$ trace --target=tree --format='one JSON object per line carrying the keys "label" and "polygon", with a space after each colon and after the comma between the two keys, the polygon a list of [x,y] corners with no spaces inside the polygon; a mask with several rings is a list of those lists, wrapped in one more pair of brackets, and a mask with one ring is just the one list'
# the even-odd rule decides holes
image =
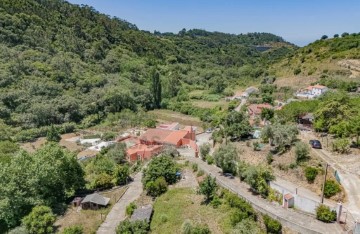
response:
{"label": "tree", "polygon": [[162,97],[162,88],[161,84],[160,75],[158,71],[157,70],[153,70],[151,76],[152,79],[151,88],[153,94],[154,100],[154,105],[156,108],[160,108],[161,101]]}
{"label": "tree", "polygon": [[147,194],[155,198],[155,197],[159,196],[167,191],[167,188],[168,184],[165,179],[164,177],[158,177],[155,181],[151,181],[147,182],[145,187],[147,191]]}
{"label": "tree", "polygon": [[150,226],[146,220],[141,221],[139,220],[132,222],[128,221],[130,220],[126,220],[121,222],[120,223],[116,230],[116,234],[147,234],[150,228]]}
{"label": "tree", "polygon": [[205,195],[205,202],[210,202],[214,197],[216,193],[217,188],[216,179],[208,175],[209,176],[206,176],[204,180],[200,183],[199,188],[199,193],[203,195]]}
{"label": "tree", "polygon": [[244,180],[245,182],[249,184],[252,189],[260,194],[264,197],[268,197],[267,196],[269,192],[269,188],[268,183],[271,181],[275,178],[271,169],[267,167],[259,166],[247,166],[242,174],[243,174]]}
{"label": "tree", "polygon": [[342,36],[343,38],[349,36],[349,33],[345,32],[341,34],[341,38]]}
{"label": "tree", "polygon": [[334,34],[334,38],[339,38],[339,34]]}
{"label": "tree", "polygon": [[271,145],[274,145],[276,151],[281,153],[291,146],[296,139],[297,133],[298,135],[298,130],[296,126],[294,125],[286,125],[279,123],[273,123],[275,124],[265,126],[262,131],[261,136],[264,142],[265,141],[269,141]]}
{"label": "tree", "polygon": [[325,40],[329,37],[327,35],[323,35],[321,38],[321,40]]}
{"label": "tree", "polygon": [[121,185],[126,184],[129,177],[130,171],[128,165],[117,165],[115,169],[114,170],[113,176],[114,184],[117,185]]}
{"label": "tree", "polygon": [[336,220],[336,211],[332,211],[328,206],[321,204],[316,209],[316,218],[321,221],[328,223],[332,222]]}
{"label": "tree", "polygon": [[178,168],[172,157],[165,155],[162,154],[157,157],[152,159],[148,165],[148,166],[144,172],[143,181],[144,187],[148,182],[153,181],[155,181],[157,178],[162,177],[165,179],[166,183],[171,184],[175,183],[177,181],[177,177],[176,173],[178,172]]}
{"label": "tree", "polygon": [[277,234],[281,233],[282,229],[282,226],[280,222],[275,219],[274,219],[267,215],[265,215],[263,216],[264,224],[265,224],[267,233],[276,234]]}
{"label": "tree", "polygon": [[227,145],[222,145],[213,153],[216,165],[222,169],[223,173],[231,173],[235,174],[236,172],[236,162],[238,159],[238,154],[237,150],[235,146],[231,144]]}
{"label": "tree", "polygon": [[26,228],[30,234],[49,234],[54,232],[54,229],[53,224],[55,223],[56,217],[48,206],[37,206],[35,207],[34,207],[30,214],[26,216],[23,220],[23,224]]}
{"label": "tree", "polygon": [[233,229],[232,233],[235,234],[259,234],[263,233],[263,232],[257,223],[253,220],[247,218],[243,218],[239,223],[237,223]]}
{"label": "tree", "polygon": [[324,196],[327,198],[329,198],[335,195],[339,192],[341,191],[341,189],[339,185],[336,181],[332,180],[328,180],[325,182],[324,191]]}
{"label": "tree", "polygon": [[47,141],[52,142],[59,142],[61,139],[61,137],[59,133],[56,128],[52,125],[47,133]]}
{"label": "tree", "polygon": [[308,145],[303,142],[299,142],[295,144],[295,149],[296,163],[299,164],[299,163],[304,161],[308,159],[309,158],[309,154],[310,150]]}
{"label": "tree", "polygon": [[117,143],[111,146],[110,147],[106,155],[113,160],[118,164],[123,163],[126,161],[126,144],[122,142],[121,143]]}
{"label": "tree", "polygon": [[66,227],[62,233],[63,234],[83,234],[84,232],[83,227],[79,225],[73,225],[75,226]]}
{"label": "tree", "polygon": [[249,135],[251,131],[252,130],[248,119],[244,112],[230,111],[226,117],[224,127],[224,133],[228,136],[234,139],[238,139],[249,136]]}
{"label": "tree", "polygon": [[274,117],[274,113],[275,113],[273,109],[265,108],[264,107],[261,111],[261,118],[266,120],[270,120]]}
{"label": "tree", "polygon": [[200,146],[200,153],[203,160],[205,160],[210,151],[211,147],[209,143],[207,143]]}

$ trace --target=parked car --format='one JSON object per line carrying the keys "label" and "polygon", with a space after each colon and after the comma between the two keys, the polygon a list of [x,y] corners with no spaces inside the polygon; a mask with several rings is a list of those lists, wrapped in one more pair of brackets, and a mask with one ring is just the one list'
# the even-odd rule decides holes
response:
{"label": "parked car", "polygon": [[234,178],[233,174],[229,173],[226,173],[222,174],[226,177],[230,177],[228,178],[233,179]]}
{"label": "parked car", "polygon": [[312,148],[318,149],[322,149],[322,146],[319,140],[311,140],[309,143],[311,144]]}

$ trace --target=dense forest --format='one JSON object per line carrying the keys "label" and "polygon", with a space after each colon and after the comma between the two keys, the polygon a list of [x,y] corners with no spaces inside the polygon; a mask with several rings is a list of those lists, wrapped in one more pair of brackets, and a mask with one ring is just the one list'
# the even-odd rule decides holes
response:
{"label": "dense forest", "polygon": [[[61,131],[71,131],[75,125],[86,127],[97,124],[109,113],[115,113],[127,108],[133,111],[165,107],[167,102],[179,94],[185,94],[193,89],[203,89],[222,95],[232,92],[230,87],[234,87],[239,81],[246,79],[255,79],[267,75],[268,64],[279,59],[295,47],[279,37],[268,33],[253,33],[236,35],[200,30],[182,30],[177,34],[156,32],[152,33],[139,30],[135,25],[115,17],[110,17],[100,13],[88,6],[78,6],[59,0],[25,0],[15,1],[5,0],[0,2],[0,86],[0,123],[4,128],[10,126],[15,132],[16,140],[29,140],[46,132],[43,126],[68,124]],[[269,51],[261,52],[255,47],[259,45],[274,46]],[[161,85],[161,89],[153,89],[156,78]]]}

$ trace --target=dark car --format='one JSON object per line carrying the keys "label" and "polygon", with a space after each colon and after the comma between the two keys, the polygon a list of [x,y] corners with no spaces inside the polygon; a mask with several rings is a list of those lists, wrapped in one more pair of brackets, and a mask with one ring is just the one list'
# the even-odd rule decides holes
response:
{"label": "dark car", "polygon": [[231,179],[235,178],[234,177],[233,174],[229,173],[226,173],[222,174],[226,177],[227,177]]}
{"label": "dark car", "polygon": [[313,148],[318,149],[322,149],[322,145],[321,145],[320,141],[316,140],[310,140],[313,142],[310,143],[312,147]]}

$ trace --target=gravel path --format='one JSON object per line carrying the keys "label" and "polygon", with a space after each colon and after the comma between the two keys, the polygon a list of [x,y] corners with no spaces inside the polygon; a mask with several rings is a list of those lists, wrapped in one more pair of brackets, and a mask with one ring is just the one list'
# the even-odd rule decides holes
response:
{"label": "gravel path", "polygon": [[97,234],[115,234],[116,232],[116,228],[122,220],[123,221],[126,217],[126,212],[125,214],[126,207],[128,204],[134,201],[139,198],[143,191],[143,187],[141,181],[142,176],[142,172],[138,172],[134,177],[134,181],[133,182],[129,184],[129,187],[125,193],[118,202],[114,205],[112,209],[107,216],[105,221],[102,223],[97,232]]}

